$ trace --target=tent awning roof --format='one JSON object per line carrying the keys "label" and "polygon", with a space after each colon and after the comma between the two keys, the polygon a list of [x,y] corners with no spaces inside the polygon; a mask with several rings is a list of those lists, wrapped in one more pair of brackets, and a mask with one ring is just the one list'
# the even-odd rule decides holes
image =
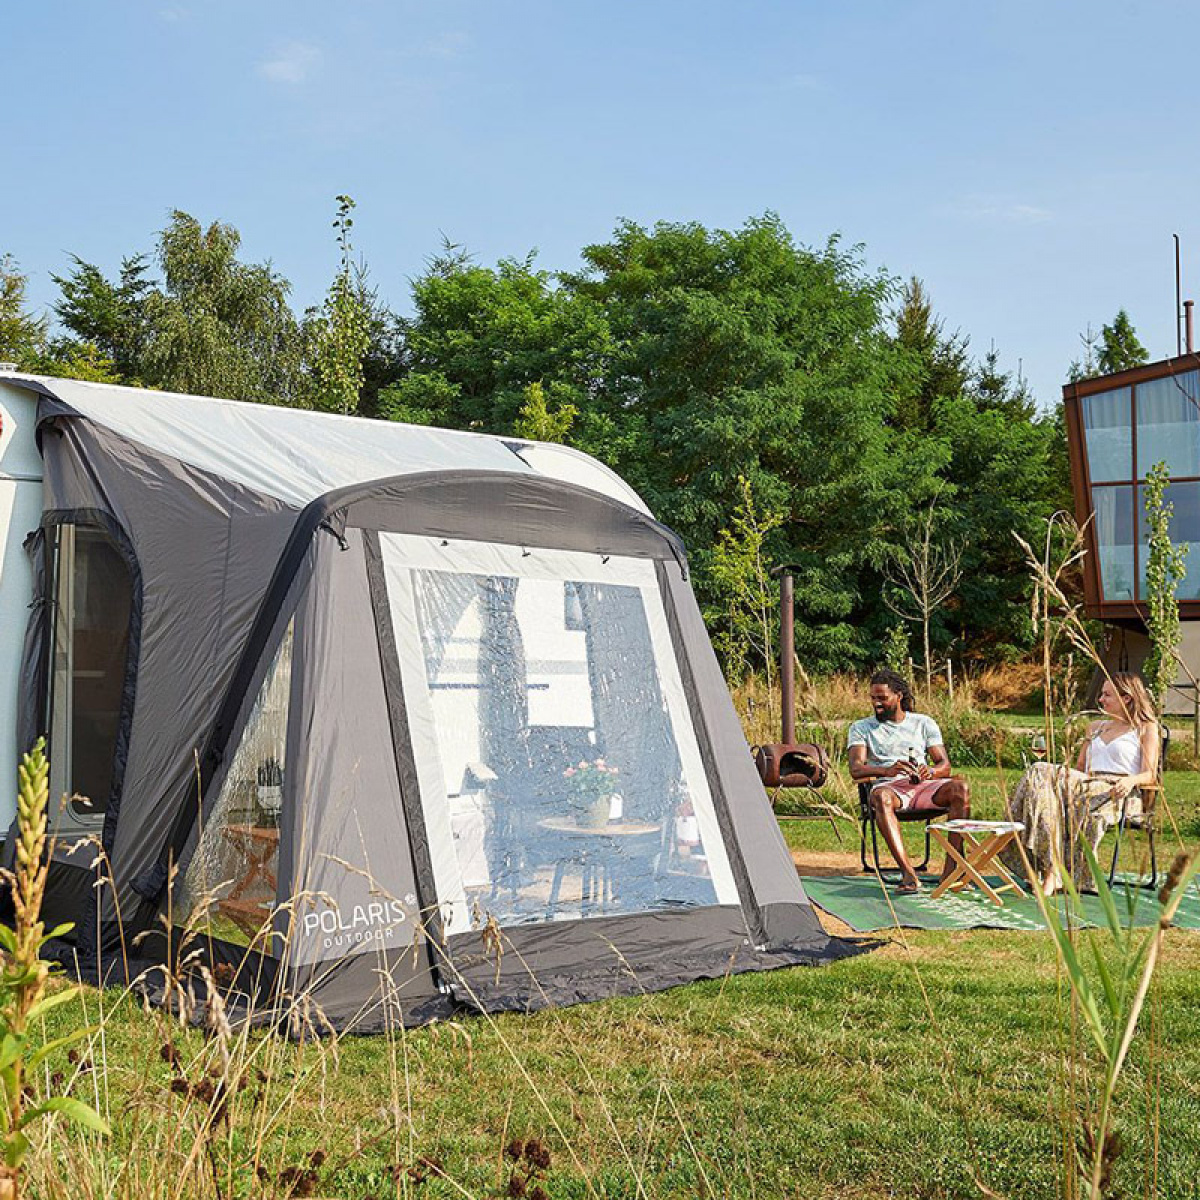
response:
{"label": "tent awning roof", "polygon": [[0,380],[47,394],[114,433],[190,465],[300,507],[337,488],[410,473],[443,470],[523,471],[575,483],[647,513],[646,504],[618,475],[598,461],[571,447],[298,409],[0,371]]}

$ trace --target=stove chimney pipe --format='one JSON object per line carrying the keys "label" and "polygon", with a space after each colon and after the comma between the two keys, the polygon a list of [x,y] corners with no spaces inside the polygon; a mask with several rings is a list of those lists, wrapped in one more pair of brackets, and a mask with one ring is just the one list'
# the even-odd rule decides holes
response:
{"label": "stove chimney pipe", "polygon": [[1194,301],[1189,299],[1184,301],[1183,305],[1185,314],[1185,334],[1186,352],[1191,355],[1194,351],[1193,322]]}
{"label": "stove chimney pipe", "polygon": [[792,744],[795,740],[795,677],[794,672],[795,658],[794,635],[794,582],[792,573],[788,571],[782,574],[780,593],[780,664],[781,680],[782,740],[783,744]]}

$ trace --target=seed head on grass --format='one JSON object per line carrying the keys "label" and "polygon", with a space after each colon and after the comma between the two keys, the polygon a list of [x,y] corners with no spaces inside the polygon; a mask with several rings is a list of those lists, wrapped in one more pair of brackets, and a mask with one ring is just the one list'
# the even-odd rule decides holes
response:
{"label": "seed head on grass", "polygon": [[1190,858],[1188,854],[1181,852],[1174,859],[1163,885],[1158,894],[1160,905],[1166,906],[1180,883],[1189,865]]}

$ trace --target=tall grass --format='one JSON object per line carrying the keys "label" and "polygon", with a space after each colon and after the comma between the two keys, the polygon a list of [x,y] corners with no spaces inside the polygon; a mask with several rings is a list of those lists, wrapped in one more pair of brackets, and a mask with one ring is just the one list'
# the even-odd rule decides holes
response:
{"label": "tall grass", "polygon": [[15,853],[16,867],[6,875],[14,912],[13,927],[0,926],[0,947],[4,951],[0,969],[0,1088],[4,1098],[0,1110],[0,1145],[4,1151],[0,1170],[0,1199],[17,1200],[22,1192],[22,1170],[31,1147],[30,1132],[39,1120],[56,1115],[105,1135],[109,1129],[93,1108],[78,1098],[58,1090],[52,1079],[40,1097],[30,1084],[39,1066],[54,1052],[86,1038],[89,1029],[74,1028],[60,1038],[49,1040],[38,1036],[38,1024],[54,1008],[73,999],[79,989],[64,989],[47,994],[53,966],[41,956],[47,943],[70,930],[65,924],[47,932],[40,915],[48,877],[48,847],[49,767],[40,741],[24,756],[19,767]]}
{"label": "tall grass", "polygon": [[[1061,1098],[1065,1129],[1077,1121],[1078,1137],[1066,1155],[1064,1190],[1067,1196],[1099,1200],[1112,1195],[1113,1169],[1125,1145],[1117,1127],[1121,1077],[1154,979],[1165,934],[1196,871],[1192,857],[1180,850],[1158,895],[1158,919],[1148,934],[1135,933],[1132,916],[1140,900],[1140,887],[1123,887],[1127,924],[1122,926],[1117,903],[1090,844],[1081,845],[1105,916],[1106,928],[1098,933],[1080,931],[1078,889],[1057,854],[1055,865],[1066,886],[1067,901],[1063,912],[1035,886],[1033,890],[1051,934],[1070,998],[1071,1057],[1075,1064],[1085,1061],[1080,1041],[1089,1042],[1099,1056],[1098,1078],[1088,1079],[1081,1096],[1068,1089]],[[1073,707],[1075,675],[1070,672],[1056,680],[1055,659],[1066,652],[1100,671],[1106,670],[1087,625],[1065,582],[1086,552],[1080,533],[1069,520],[1061,523],[1069,535],[1063,539],[1054,519],[1048,524],[1044,546],[1037,550],[1019,538],[1034,582],[1031,615],[1041,643],[1043,682],[1046,697],[1045,740],[1048,757],[1068,767],[1073,763],[1075,746],[1056,740],[1055,701]],[[1025,861],[1027,877],[1038,878],[1029,861]],[[1170,815],[1165,794],[1157,802]],[[1088,956],[1080,952],[1080,940],[1087,944]],[[1109,941],[1107,957],[1101,939]]]}
{"label": "tall grass", "polygon": [[[826,1180],[828,1196],[848,1194],[848,1162],[856,1173],[855,1195],[897,1194],[888,1169],[919,1182],[927,1169],[940,1181],[912,1184],[925,1195],[994,1194],[996,1176],[1014,1177],[1001,1143],[979,1114],[1003,1109],[1008,1037],[1028,1039],[1027,1012],[1047,964],[1035,950],[1006,977],[986,957],[1013,955],[998,938],[972,956],[950,940],[926,942],[896,929],[897,955],[820,973],[809,979],[740,979],[573,1012],[553,1009],[528,1020],[487,1015],[413,1031],[403,1023],[403,997],[384,984],[385,1033],[360,1040],[334,1034],[308,995],[283,997],[270,1008],[238,1007],[240,990],[199,956],[206,929],[201,902],[183,932],[172,967],[119,991],[83,989],[45,1018],[50,1042],[66,1018],[85,1031],[78,1047],[56,1046],[37,1065],[34,1091],[85,1100],[111,1123],[113,1136],[52,1123],[32,1129],[24,1175],[26,1195],[47,1200],[338,1195],[417,1197],[583,1197],[770,1196],[787,1194],[790,1155],[804,1155],[808,1180]],[[1069,916],[1053,944],[1065,998],[1046,1018],[1064,1030],[1057,1058],[1040,1041],[1019,1074],[1036,1100],[1051,1094],[1064,1130],[1063,1194],[1094,1200],[1112,1186],[1129,1101],[1122,1072],[1137,1053],[1141,1014],[1153,1002],[1166,925],[1136,936],[1110,925],[1091,950]],[[799,734],[841,753],[847,720],[866,712],[863,680],[802,681]],[[750,681],[734,695],[752,740],[776,741],[778,707],[769,721],[763,686]],[[944,1098],[901,1135],[887,1123],[891,1110],[921,1098],[893,1090],[900,1077]],[[974,692],[962,687],[933,701],[945,729],[977,712]],[[807,1113],[814,1144],[791,1147],[783,1094]],[[963,1000],[1015,989],[1017,1002],[979,1017]],[[517,952],[492,922],[487,943],[497,959]],[[1028,1194],[1046,1195],[1045,1162],[1030,1162],[1039,1182]],[[924,1062],[901,1065],[917,1031]],[[142,987],[152,983],[167,1005],[145,1004]],[[370,1098],[350,1106],[346,1095],[357,1087]],[[821,1105],[833,1116],[823,1125],[811,1123]],[[1088,1023],[1098,1011],[1104,1039]],[[975,1078],[982,1053],[990,1074]],[[961,1146],[952,1175],[945,1159]],[[960,974],[940,972],[946,956]],[[768,1112],[766,1093],[782,1108]]]}

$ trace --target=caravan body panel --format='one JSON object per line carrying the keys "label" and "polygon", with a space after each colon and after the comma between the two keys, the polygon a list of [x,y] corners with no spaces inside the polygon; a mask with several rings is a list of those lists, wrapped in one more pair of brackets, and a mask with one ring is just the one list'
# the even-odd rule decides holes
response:
{"label": "caravan body panel", "polygon": [[38,527],[42,506],[42,465],[34,437],[37,397],[29,392],[0,382],[0,578],[0,823],[6,828],[15,814],[16,734],[19,679],[22,647],[32,590],[32,571],[23,545],[27,535]]}

